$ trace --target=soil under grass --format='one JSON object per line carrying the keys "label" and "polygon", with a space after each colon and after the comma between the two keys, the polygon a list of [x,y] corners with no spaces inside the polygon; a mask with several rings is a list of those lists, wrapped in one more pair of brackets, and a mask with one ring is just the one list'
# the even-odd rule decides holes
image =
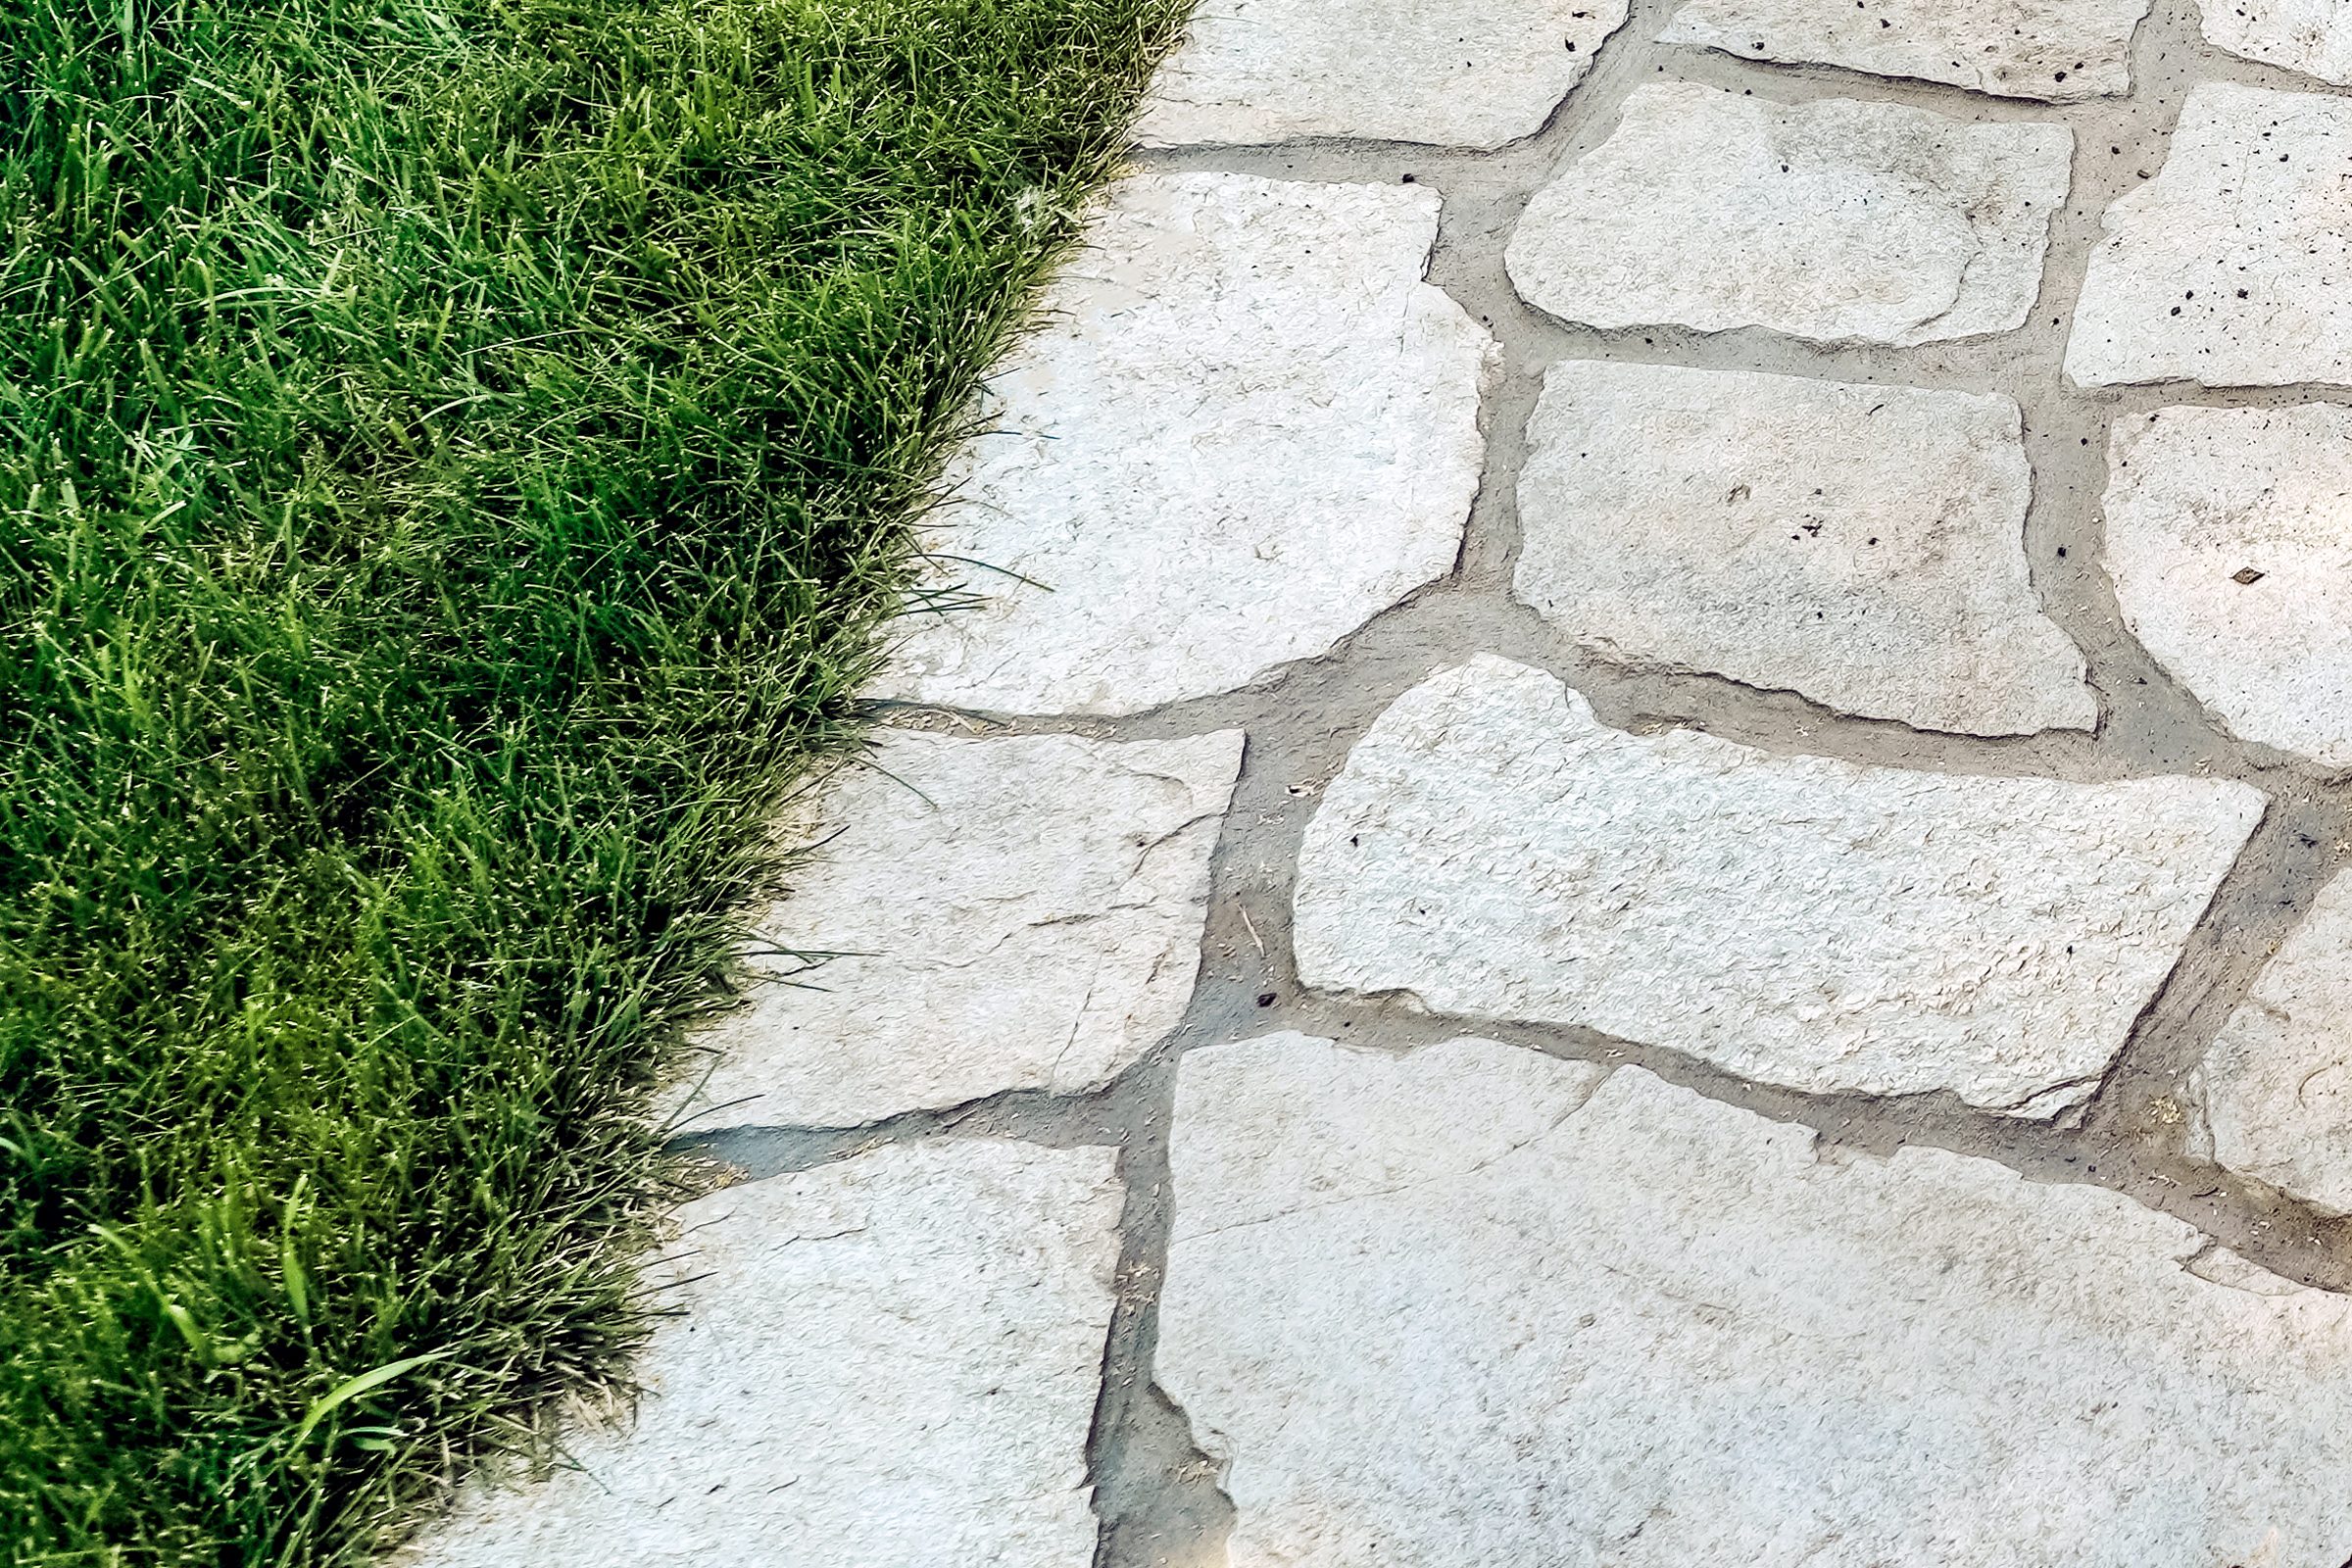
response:
{"label": "soil under grass", "polygon": [[361,1555],[473,1445],[518,1432],[550,1391],[607,1373],[632,1337],[627,1246],[665,1167],[637,1112],[682,1019],[704,1001],[778,789],[855,727],[852,700],[906,574],[908,513],[990,351],[1110,154],[1145,72],[1179,21],[1177,0],[0,0],[0,1531],[15,1565],[295,1564]]}

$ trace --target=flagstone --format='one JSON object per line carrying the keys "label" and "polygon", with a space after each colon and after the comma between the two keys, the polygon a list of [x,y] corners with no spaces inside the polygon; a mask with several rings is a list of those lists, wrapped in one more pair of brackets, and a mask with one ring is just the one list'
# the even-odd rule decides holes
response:
{"label": "flagstone", "polygon": [[1552,366],[1532,419],[1517,492],[1522,538],[1516,595],[1589,650],[1641,667],[1710,671],[1760,687],[1791,690],[1846,712],[1987,736],[2094,725],[2098,712],[2081,653],[2045,613],[2032,583],[2022,536],[2032,489],[2017,405],[2007,397],[1664,366],[1580,361]]}
{"label": "flagstone", "polygon": [[840,1163],[726,1189],[675,1211],[677,1238],[661,1272],[679,1314],[660,1324],[634,1371],[646,1392],[632,1418],[566,1438],[567,1463],[545,1480],[504,1492],[478,1485],[404,1557],[403,1568],[770,1568],[782,1561],[886,1568],[1090,1568],[1098,1539],[1085,1455],[1110,1313],[1122,1197],[1109,1148],[1053,1151],[1005,1141],[938,1141],[887,1148]]}
{"label": "flagstone", "polygon": [[2129,92],[2131,37],[2149,8],[2149,0],[2042,0],[2026,7],[2013,0],[1855,0],[1851,5],[1813,0],[1692,0],[1677,11],[1659,40],[1707,46],[1750,59],[1832,65],[1886,76],[1922,78],[2002,96],[2063,103]]}
{"label": "flagstone", "polygon": [[2101,783],[1931,772],[1767,752],[1684,729],[1639,736],[1598,724],[1583,698],[1540,671],[1483,655],[1405,693],[1371,726],[1329,786],[1304,835],[1296,882],[1293,946],[1303,984],[1348,994],[1402,993],[1439,1015],[1571,1024],[1689,1054],[1740,1076],[1815,1093],[1951,1094],[1972,1107],[2047,1117],[2087,1096],[2127,1038],[2265,808],[2262,793],[2237,782],[2169,776]]}
{"label": "flagstone", "polygon": [[1626,21],[1628,0],[1488,0],[1470,7],[1444,0],[1208,0],[1192,15],[1185,41],[1158,72],[1136,132],[1144,145],[1260,144],[1318,137],[1343,137],[1491,149],[1540,130],[1559,104],[1589,73],[1604,40]]}
{"label": "flagstone", "polygon": [[2329,404],[2271,409],[2171,407],[2117,421],[2113,429],[2105,509],[2105,561],[2127,624],[2147,651],[2235,735],[2338,767],[2352,767],[2352,412]]}
{"label": "flagstone", "polygon": [[1817,341],[1914,345],[2018,327],[2037,298],[2050,222],[2069,190],[2072,133],[2062,124],[1962,122],[1907,106],[1838,98],[1791,104],[1690,83],[1656,82],[1633,90],[1610,136],[1532,197],[1506,251],[1508,276],[1529,304],[1570,321],[1605,328],[1673,323],[1712,332],[1754,325]]}
{"label": "flagstone", "polygon": [[2306,74],[2337,85],[2352,84],[2352,8],[2337,0],[2198,0],[2203,36],[2215,46],[2245,58]]}
{"label": "flagstone", "polygon": [[760,949],[746,958],[747,1002],[702,1034],[715,1057],[682,1119],[694,1131],[728,1125],[849,1126],[918,1108],[943,1108],[1014,1089],[1075,1094],[1101,1087],[1178,1025],[1193,990],[1208,895],[1209,863],[1242,760],[1243,734],[1228,730],[1194,739],[1117,743],[1061,735],[970,739],[904,732],[884,734],[870,760],[835,780],[789,893],[759,921]]}
{"label": "flagstone", "polygon": [[2104,237],[2090,255],[2067,348],[2066,374],[2085,386],[2185,379],[2211,386],[2270,386],[2311,381],[2352,385],[2352,102],[2337,96],[2278,91],[2214,80],[2191,88],[2156,176],[2117,200],[2102,217]]}
{"label": "flagstone", "polygon": [[1004,712],[1123,714],[1240,687],[1295,661],[1313,658],[1453,565],[1484,463],[1478,404],[1495,350],[1491,335],[1424,275],[1438,227],[1439,198],[1428,186],[1288,182],[1237,174],[1143,174],[1121,183],[1047,295],[1044,324],[991,375],[986,425],[949,478],[954,500],[928,536],[941,561],[935,587],[961,581],[981,605],[918,617],[876,696]]}
{"label": "flagstone", "polygon": [[2332,1214],[2352,1214],[2352,873],[2339,873],[2324,887],[2314,906],[2259,976],[2245,1001],[2234,1010],[2203,1060],[2199,1079],[2214,1159],[2230,1170],[2267,1182]]}
{"label": "flagstone", "polygon": [[1519,1568],[1538,1562],[1635,1568],[1788,1568],[1833,1562],[2000,1568],[2060,1560],[2080,1568],[2338,1568],[2352,1536],[2352,1300],[2269,1274],[2176,1220],[2099,1187],[2030,1182],[1991,1161],[1912,1146],[1886,1157],[1823,1149],[1809,1129],[1767,1121],[1626,1066],[1613,1072],[1471,1039],[1395,1056],[1290,1034],[1189,1054],[1181,1065],[1171,1148],[1173,1221],[1154,1367],[1232,1499],[1229,1568]]}

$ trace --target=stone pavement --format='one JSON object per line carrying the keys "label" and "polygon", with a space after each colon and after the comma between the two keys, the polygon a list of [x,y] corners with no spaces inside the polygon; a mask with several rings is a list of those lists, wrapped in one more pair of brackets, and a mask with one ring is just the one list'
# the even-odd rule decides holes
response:
{"label": "stone pavement", "polygon": [[466,1498],[408,1557],[415,1568],[2343,1568],[2352,1557],[2352,0],[1206,0],[1140,122],[1140,153],[1006,364],[937,527],[940,577],[983,602],[909,624],[877,750],[810,803],[814,856],[772,910],[684,1124],[734,1183],[679,1212],[635,1416],[578,1428],[552,1477]]}

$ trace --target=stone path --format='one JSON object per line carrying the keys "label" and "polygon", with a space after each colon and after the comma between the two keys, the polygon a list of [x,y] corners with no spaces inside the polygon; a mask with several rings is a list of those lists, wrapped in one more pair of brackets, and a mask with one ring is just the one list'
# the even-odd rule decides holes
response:
{"label": "stone path", "polygon": [[1206,0],[1140,124],[1141,151],[1007,364],[937,529],[941,578],[980,603],[913,625],[885,688],[892,728],[809,805],[817,853],[777,906],[682,1117],[734,1183],[679,1212],[635,1417],[581,1425],[552,1477],[466,1500],[408,1555],[415,1568],[689,1563],[701,1568],[2344,1568],[2352,1556],[2352,2],[2328,0]]}

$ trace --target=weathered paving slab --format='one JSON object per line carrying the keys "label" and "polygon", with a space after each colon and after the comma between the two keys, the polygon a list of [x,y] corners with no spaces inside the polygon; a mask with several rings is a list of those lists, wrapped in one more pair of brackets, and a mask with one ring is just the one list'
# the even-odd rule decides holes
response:
{"label": "weathered paving slab", "polygon": [[[704,1037],[717,1054],[687,1115],[696,1130],[721,1125],[851,1126],[914,1108],[943,1108],[1014,1088],[1074,1094],[1102,1086],[1178,1024],[1194,985],[1209,883],[1209,860],[1239,770],[1244,736],[1229,730],[1194,739],[1115,743],[1060,735],[976,740],[904,732],[884,735],[869,766],[846,770],[828,791],[811,859],[759,925],[763,953],[746,960],[754,981],[746,1006],[720,1019]],[[793,954],[839,954],[813,968]]]}
{"label": "weathered paving slab", "polygon": [[2230,1170],[2262,1180],[2335,1214],[2352,1213],[2352,874],[2339,873],[2325,886],[2311,911],[2260,975],[2245,1002],[2234,1011],[2203,1061],[2200,1075],[2214,1159]]}
{"label": "weathered paving slab", "polygon": [[2352,767],[2352,412],[2323,404],[2278,409],[2167,408],[2114,426],[2105,504],[2106,561],[2128,626],[2148,651],[2238,737],[2314,758],[2332,767]]}
{"label": "weathered paving slab", "polygon": [[1436,234],[1440,199],[1426,187],[1291,183],[1235,174],[1148,175],[1123,182],[1048,296],[1049,321],[994,375],[990,432],[973,442],[956,476],[959,496],[931,542],[989,602],[981,609],[923,618],[878,695],[990,711],[1119,713],[1231,689],[1289,662],[1320,655],[1373,614],[1452,567],[1482,466],[1477,412],[1494,340],[1423,274]]}
{"label": "weathered paving slab", "polygon": [[1597,724],[1583,698],[1541,671],[1484,655],[1406,693],[1373,724],[1330,786],[1304,836],[1296,887],[1294,946],[1299,977],[1309,987],[1348,993],[1407,992],[1438,1014],[1576,1024],[1688,1053],[1741,1076],[1813,1092],[1955,1093],[1972,1106],[2045,1116],[2082,1098],[2118,1050],[2265,807],[2260,791],[2232,782],[2169,777],[2105,784],[1937,774],[1766,753],[1686,730],[1640,737]]}
{"label": "weathered paving slab", "polygon": [[1528,303],[1567,320],[1602,327],[1675,323],[1708,331],[1758,325],[1811,340],[1911,345],[2018,327],[2036,299],[2050,220],[2068,192],[2072,134],[2060,124],[1966,123],[1906,106],[1837,99],[1791,105],[1687,83],[1651,83],[1633,91],[1611,135],[1532,198],[1507,250],[1507,272]]}
{"label": "weathered paving slab", "polygon": [[2114,203],[2102,219],[2106,237],[2091,253],[2067,350],[2066,371],[2080,385],[2188,379],[2216,386],[2265,386],[2316,381],[2352,384],[2352,187],[2343,176],[2352,163],[2352,100],[2208,81],[2191,89],[2158,175]]}
{"label": "weathered paving slab", "polygon": [[2024,7],[2018,0],[1854,0],[1849,5],[1811,0],[1693,0],[1677,11],[1659,40],[1711,47],[1748,59],[1833,65],[1887,76],[1915,77],[2004,96],[2065,103],[2130,91],[2129,52],[2133,31],[2148,10],[2149,0],[2058,0]]}
{"label": "weathered paving slab", "polygon": [[2017,404],[2006,397],[1637,364],[1567,362],[1550,368],[1531,422],[1517,495],[1523,537],[1516,594],[1591,651],[1641,665],[1714,672],[1762,687],[1792,690],[1847,712],[1987,736],[2094,725],[2098,713],[2080,652],[2040,609],[2022,543],[2032,485]]}
{"label": "weathered paving slab", "polygon": [[1287,1035],[1188,1054],[1181,1068],[1172,1149],[1174,1224],[1156,1351],[1156,1375],[1214,1459],[1236,1509],[1230,1568],[1519,1568],[1536,1563],[1640,1568],[1782,1568],[1834,1563],[1985,1568],[2063,1562],[2074,1568],[2339,1568],[2352,1543],[2352,1300],[2287,1283],[2215,1248],[2189,1227],[2097,1187],[2031,1184],[1994,1163],[1927,1149],[1829,1158],[1807,1131],[1706,1101],[1628,1066],[1592,1089],[1593,1069],[1467,1040],[1396,1059]]}
{"label": "weathered paving slab", "polygon": [[2203,36],[2218,47],[2246,58],[2298,71],[2338,85],[2352,83],[2352,9],[2338,0],[2199,0]]}
{"label": "weathered paving slab", "polygon": [[783,1562],[887,1568],[1090,1568],[1097,1537],[1084,1459],[1111,1306],[1121,1199],[1110,1149],[1054,1150],[976,1140],[891,1147],[837,1164],[730,1189],[681,1207],[671,1274],[684,1314],[657,1331],[635,1373],[649,1392],[630,1427],[580,1434],[567,1444],[575,1467],[511,1493],[475,1492],[407,1558],[406,1568],[768,1568]]}
{"label": "weathered paving slab", "polygon": [[1601,44],[1627,18],[1627,0],[1495,0],[1470,7],[1440,0],[1208,0],[1192,17],[1186,41],[1159,70],[1136,132],[1145,145],[1261,144],[1312,137],[1348,137],[1492,149],[1541,129],[1556,107],[1587,74]]}

